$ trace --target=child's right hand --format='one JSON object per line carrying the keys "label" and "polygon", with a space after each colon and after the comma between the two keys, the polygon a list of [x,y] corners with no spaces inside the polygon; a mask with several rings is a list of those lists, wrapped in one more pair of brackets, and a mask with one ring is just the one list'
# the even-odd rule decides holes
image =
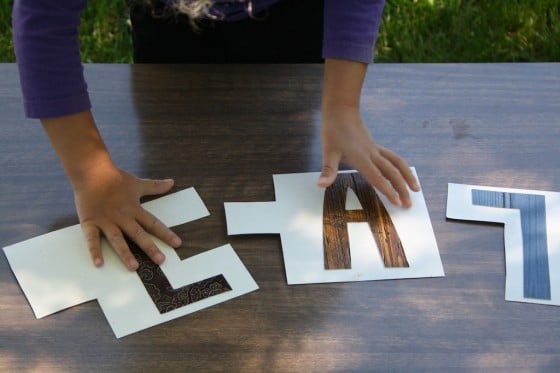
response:
{"label": "child's right hand", "polygon": [[149,195],[157,195],[165,193],[171,189],[174,184],[173,180],[155,180],[141,179],[117,168],[112,165],[102,165],[90,173],[90,180],[74,190],[75,202],[81,225],[93,263],[98,267],[103,264],[103,258],[101,250],[101,236],[105,237],[128,269],[132,271],[138,269],[138,264],[131,252],[125,240],[125,236],[133,241],[157,264],[163,263],[165,257],[147,233],[151,233],[173,247],[181,245],[181,239],[162,223],[158,218],[141,207],[139,198]]}
{"label": "child's right hand", "polygon": [[82,228],[93,263],[97,266],[104,265],[101,250],[101,235],[105,237],[129,270],[136,270],[138,265],[125,240],[125,236],[135,242],[155,263],[160,264],[165,260],[164,255],[148,235],[149,232],[174,248],[181,244],[181,239],[153,215],[143,209],[140,203],[141,197],[148,195],[157,195],[165,193],[173,187],[173,180],[152,180],[140,179],[120,169],[113,163],[97,129],[90,110],[62,117],[42,119],[41,122],[55,149],[74,190],[75,203]]}

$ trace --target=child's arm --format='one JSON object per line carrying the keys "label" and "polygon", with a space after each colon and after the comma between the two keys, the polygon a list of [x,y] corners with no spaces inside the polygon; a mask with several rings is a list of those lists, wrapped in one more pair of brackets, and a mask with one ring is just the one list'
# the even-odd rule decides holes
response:
{"label": "child's arm", "polygon": [[173,187],[173,180],[150,180],[140,179],[119,169],[113,163],[98,131],[90,111],[85,111],[77,114],[41,120],[44,128],[49,137],[73,188],[76,207],[92,260],[96,266],[102,266],[103,260],[100,245],[100,238],[103,234],[130,271],[138,268],[138,263],[130,251],[124,239],[124,234],[138,244],[156,263],[161,264],[165,259],[163,254],[148,235],[148,231],[175,248],[182,243],[178,237],[154,216],[142,208],[139,201],[142,196],[163,194]]}
{"label": "child's arm", "polygon": [[322,107],[323,172],[317,184],[324,187],[330,185],[335,179],[340,161],[346,161],[359,170],[369,183],[380,190],[394,205],[410,206],[411,202],[407,186],[416,191],[419,187],[406,162],[392,151],[376,144],[362,120],[359,111],[361,91],[368,64],[373,62],[374,48],[385,2],[384,0],[325,0],[323,54],[325,58],[325,66]]}
{"label": "child's arm", "polygon": [[173,180],[141,180],[117,168],[114,164],[98,132],[90,111],[90,102],[84,77],[77,37],[80,20],[80,13],[86,5],[86,0],[15,0],[13,10],[14,45],[17,58],[26,115],[33,118],[51,118],[40,120],[59,157],[74,190],[75,202],[82,227],[93,262],[99,266],[103,263],[100,247],[100,236],[105,236],[129,269],[133,270],[138,266],[123,238],[124,233],[147,252],[156,263],[161,263],[165,258],[146,233],[152,233],[172,246],[178,246],[181,240],[139,205],[139,200],[141,196],[165,193],[173,186]]}
{"label": "child's arm", "polygon": [[327,58],[325,64],[322,110],[323,167],[321,176],[318,182],[319,186],[326,187],[334,182],[340,160],[345,161],[352,165],[362,174],[371,185],[377,188],[395,205],[409,207],[411,202],[407,186],[416,192],[420,189],[406,161],[390,150],[376,144],[362,120],[360,115],[359,108],[362,84],[367,70],[367,64],[353,61]]}

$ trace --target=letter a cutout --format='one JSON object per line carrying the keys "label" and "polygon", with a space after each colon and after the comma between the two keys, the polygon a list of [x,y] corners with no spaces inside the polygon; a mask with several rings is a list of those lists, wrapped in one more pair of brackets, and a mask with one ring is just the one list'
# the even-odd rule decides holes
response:
{"label": "letter a cutout", "polygon": [[[323,213],[323,236],[325,255],[325,269],[332,269],[351,268],[351,260],[348,230],[348,222],[367,222],[374,237],[385,267],[409,267],[401,241],[390,216],[376,192],[358,172],[353,173],[340,173],[332,185],[325,190]],[[346,210],[347,193],[349,188],[353,190],[363,209]]]}
{"label": "letter a cutout", "polygon": [[[337,184],[326,190],[316,186],[319,173],[304,173],[273,175],[276,201],[266,202],[227,202],[225,206],[228,234],[279,234],[288,284],[298,284],[378,280],[445,276],[426,205],[422,193],[410,193],[414,204],[410,209],[402,209],[391,205],[370,186],[355,172],[339,172]],[[347,208],[345,200],[348,188],[355,191],[362,208]]]}

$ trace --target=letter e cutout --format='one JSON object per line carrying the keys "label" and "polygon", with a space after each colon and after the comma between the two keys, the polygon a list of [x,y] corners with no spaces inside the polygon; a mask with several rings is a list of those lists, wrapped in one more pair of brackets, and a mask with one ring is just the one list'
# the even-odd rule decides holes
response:
{"label": "letter e cutout", "polygon": [[[91,262],[83,235],[79,226],[75,225],[4,248],[9,263],[37,318],[42,317],[91,300],[97,300],[117,338],[127,335],[225,301],[257,289],[258,287],[230,245],[224,245],[183,260],[178,257],[174,249],[154,238],[156,243],[166,256],[166,261],[160,266],[155,265],[138,247],[130,242],[133,253],[139,261],[140,266],[137,272],[130,272],[124,267],[115,253],[103,239],[102,247],[105,263],[102,268],[95,268]],[[206,216],[208,212],[194,187],[147,202],[143,206],[149,211],[160,218],[164,224],[171,227]]]}

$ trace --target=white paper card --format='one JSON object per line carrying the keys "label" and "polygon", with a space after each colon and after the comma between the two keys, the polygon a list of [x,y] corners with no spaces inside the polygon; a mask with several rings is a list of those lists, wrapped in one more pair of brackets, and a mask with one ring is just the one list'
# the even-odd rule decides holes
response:
{"label": "white paper card", "polygon": [[[351,268],[339,269],[325,269],[323,238],[323,209],[325,189],[319,188],[316,183],[320,173],[300,173],[273,175],[276,202],[235,202],[225,203],[225,210],[229,235],[280,233],[282,249],[288,284],[297,284],[433,277],[445,276],[428,212],[422,192],[410,193],[414,205],[409,209],[404,209],[393,206],[378,192],[380,198],[389,214],[401,240],[410,267],[386,267],[381,259],[376,243],[367,223],[348,223],[351,257]],[[362,208],[354,193],[348,193],[345,209],[358,209]]]}
{"label": "white paper card", "polygon": [[[232,289],[186,305],[165,313],[160,313],[146,290],[138,274],[127,270],[105,240],[101,243],[105,264],[100,269],[93,266],[80,227],[76,225],[27,240],[4,248],[9,263],[37,318],[40,318],[87,301],[97,300],[117,338],[124,336],[225,301],[259,288],[229,244],[181,261],[174,249],[154,237],[154,241],[166,256],[166,261],[161,265],[161,269],[174,289],[222,274]],[[193,187],[146,203],[142,205],[168,226],[178,225],[201,218],[210,214]]]}
{"label": "white paper card", "polygon": [[[554,227],[560,220],[560,193],[554,192],[458,184],[448,183],[447,217],[453,219],[500,223],[504,223],[504,237],[506,270],[505,299],[511,301],[555,305],[560,305],[560,230]],[[491,202],[477,201],[476,193],[483,193],[493,198],[499,197],[503,207],[491,206]],[[535,258],[535,251],[540,251],[541,255]],[[526,201],[514,203],[516,195],[518,200]],[[531,246],[531,241],[537,244]],[[541,200],[542,204],[535,202]]]}

